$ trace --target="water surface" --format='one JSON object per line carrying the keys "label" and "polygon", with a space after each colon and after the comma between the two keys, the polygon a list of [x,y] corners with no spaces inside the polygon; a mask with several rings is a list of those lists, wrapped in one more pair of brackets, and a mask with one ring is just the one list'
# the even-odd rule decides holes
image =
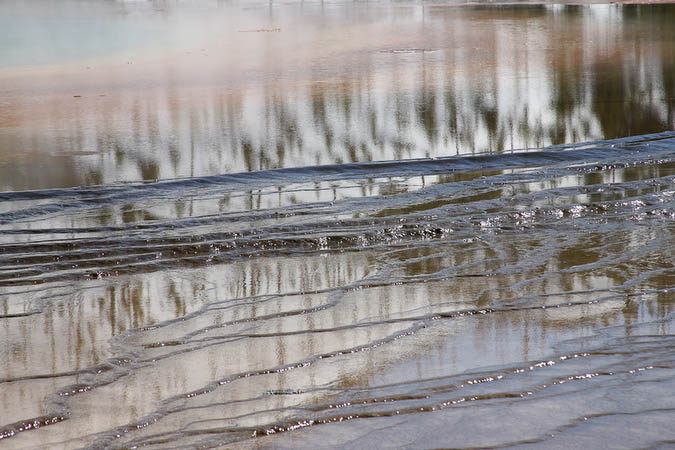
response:
{"label": "water surface", "polygon": [[534,5],[490,7],[413,4],[298,3],[273,5],[217,3],[33,2],[7,2],[0,5],[0,17],[12,24],[0,52],[0,190],[64,187],[197,176],[308,165],[431,157],[528,148],[601,139],[610,139],[672,130],[675,93],[675,9],[670,6],[556,6]]}
{"label": "water surface", "polygon": [[[481,7],[376,3],[252,5],[233,3],[66,3],[62,10],[45,1],[42,16],[16,2],[0,4],[20,25],[10,48],[3,42],[0,100],[0,447],[5,448],[292,448],[440,448],[666,448],[675,441],[675,331],[675,136],[673,120],[673,6],[553,6]],[[91,26],[91,17],[107,18],[101,32],[76,51],[77,28],[59,16]],[[59,36],[49,42],[37,30]]]}

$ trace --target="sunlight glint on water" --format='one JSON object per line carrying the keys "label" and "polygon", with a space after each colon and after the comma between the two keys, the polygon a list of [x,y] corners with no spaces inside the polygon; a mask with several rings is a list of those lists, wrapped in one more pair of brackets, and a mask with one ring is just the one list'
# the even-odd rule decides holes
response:
{"label": "sunlight glint on water", "polygon": [[[672,445],[674,410],[675,164],[672,6],[520,7],[361,3],[247,4],[227,2],[185,4],[101,2],[56,4],[44,0],[42,16],[18,2],[2,3],[0,16],[26,30],[53,30],[53,52],[34,52],[41,34],[16,33],[12,46],[0,40],[4,65],[0,70],[0,414],[0,445],[4,448],[345,447],[449,447],[640,448]],[[107,19],[98,36],[75,52],[73,45],[94,19]]]}

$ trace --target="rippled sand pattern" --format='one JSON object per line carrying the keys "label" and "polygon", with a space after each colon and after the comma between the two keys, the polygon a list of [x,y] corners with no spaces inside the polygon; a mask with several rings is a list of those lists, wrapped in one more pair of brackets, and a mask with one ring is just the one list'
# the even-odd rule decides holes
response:
{"label": "rippled sand pattern", "polygon": [[488,447],[545,443],[547,447],[609,443],[620,448],[672,443],[674,351],[673,338],[675,203],[675,134],[665,133],[624,140],[509,154],[282,170],[142,184],[1,194],[3,202],[16,206],[1,215],[0,302],[3,339],[0,401],[4,406],[2,436],[10,448],[54,446],[107,448],[241,445],[284,446],[415,446]]}

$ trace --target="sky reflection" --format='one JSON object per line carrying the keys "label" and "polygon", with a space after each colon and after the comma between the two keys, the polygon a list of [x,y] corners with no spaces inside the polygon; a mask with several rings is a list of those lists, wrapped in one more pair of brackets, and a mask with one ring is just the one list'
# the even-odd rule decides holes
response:
{"label": "sky reflection", "polygon": [[[675,8],[668,6],[646,9],[636,6],[531,6],[494,8],[381,4],[367,8],[354,4],[279,5],[270,9],[223,2],[192,7],[151,7],[144,4],[92,4],[81,10],[78,3],[68,3],[53,17],[54,4],[46,1],[43,32],[21,33],[17,48],[11,36],[0,46],[5,64],[0,73],[0,190],[20,190],[196,176],[320,164],[429,157],[526,148],[663,131],[674,127],[675,69]],[[86,31],[60,19],[73,13],[72,21],[96,14],[109,18],[102,32],[71,58],[64,49],[76,48]],[[5,20],[32,31],[36,15],[27,16],[19,2],[3,5]],[[45,33],[53,27],[60,40],[51,41]]]}

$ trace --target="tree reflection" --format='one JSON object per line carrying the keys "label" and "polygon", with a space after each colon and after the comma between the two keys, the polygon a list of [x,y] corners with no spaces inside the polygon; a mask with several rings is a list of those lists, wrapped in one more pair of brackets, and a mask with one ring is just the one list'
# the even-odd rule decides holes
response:
{"label": "tree reflection", "polygon": [[[193,176],[294,166],[437,156],[512,149],[642,134],[672,129],[675,92],[675,47],[671,22],[675,17],[674,7],[540,8],[457,9],[436,6],[427,10],[425,28],[434,39],[435,51],[403,53],[372,51],[359,55],[356,68],[321,82],[310,81],[295,87],[279,84],[226,92],[219,87],[194,89],[185,86],[126,92],[122,95],[80,100],[77,109],[53,115],[43,127],[21,122],[17,131],[5,131],[0,138],[0,154],[43,151],[48,147],[50,155],[44,164],[57,164],[65,178],[43,177],[27,179],[12,172],[17,163],[0,165],[2,189],[19,189]],[[282,62],[270,62],[265,70],[287,69]],[[310,77],[324,77],[320,61]],[[24,170],[42,171],[40,159]],[[48,105],[56,111],[58,103]]]}

